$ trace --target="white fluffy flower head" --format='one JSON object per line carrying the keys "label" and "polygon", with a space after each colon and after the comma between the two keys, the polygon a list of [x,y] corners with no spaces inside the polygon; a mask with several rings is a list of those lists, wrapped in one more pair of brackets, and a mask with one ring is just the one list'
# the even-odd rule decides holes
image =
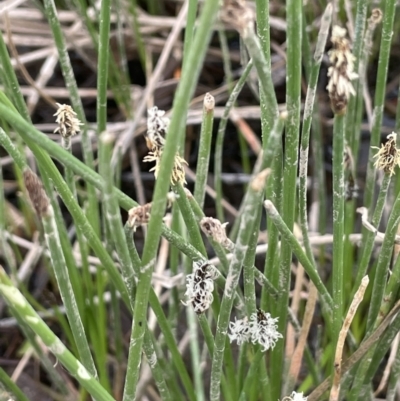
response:
{"label": "white fluffy flower head", "polygon": [[252,314],[250,318],[250,322],[251,340],[253,344],[258,343],[262,346],[262,352],[274,347],[278,339],[283,337],[282,334],[277,331],[277,324],[278,318],[272,318],[270,314],[263,311],[260,308],[257,313]]}
{"label": "white fluffy flower head", "polygon": [[186,280],[186,285],[187,289],[185,293],[186,302],[182,302],[186,305],[190,302],[192,304],[196,313],[200,314],[206,311],[211,305],[213,301],[214,280],[217,276],[215,268],[207,262],[203,263],[194,262],[194,270],[192,274],[187,275]]}
{"label": "white fluffy flower head", "polygon": [[293,391],[291,395],[291,396],[284,397],[282,401],[307,401],[307,398],[309,397],[303,397],[303,393],[298,393],[294,391]]}
{"label": "white fluffy flower head", "polygon": [[147,129],[146,140],[148,148],[152,151],[158,150],[162,149],[165,144],[165,138],[168,127],[170,121],[168,117],[164,117],[166,111],[160,110],[155,106],[148,110]]}
{"label": "white fluffy flower head", "polygon": [[253,313],[250,317],[250,322],[246,318],[230,322],[229,328],[230,330],[229,336],[231,342],[235,340],[240,344],[251,341],[254,344],[260,344],[264,353],[267,350],[274,347],[278,339],[282,338],[282,334],[278,332],[276,323],[279,318],[272,318],[270,314],[258,309],[257,313]]}
{"label": "white fluffy flower head", "polygon": [[229,327],[230,333],[228,333],[229,339],[230,337],[230,342],[237,340],[236,341],[238,345],[240,345],[246,342],[249,342],[251,337],[250,331],[250,327],[248,323],[247,317],[243,318],[245,319],[239,319],[239,320],[235,318],[235,322],[231,322],[229,323]]}

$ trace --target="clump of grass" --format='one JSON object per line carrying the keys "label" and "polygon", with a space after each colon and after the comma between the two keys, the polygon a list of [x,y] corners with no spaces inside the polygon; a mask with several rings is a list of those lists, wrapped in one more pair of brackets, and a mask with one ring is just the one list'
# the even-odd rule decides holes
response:
{"label": "clump of grass", "polygon": [[[371,399],[376,378],[382,379],[379,391],[387,386],[386,400],[394,400],[400,354],[394,344],[383,378],[377,371],[400,328],[398,235],[400,200],[393,185],[400,159],[394,131],[382,145],[380,134],[394,20],[395,0],[389,0],[384,11],[380,46],[371,131],[370,151],[364,199],[355,199],[362,178],[357,168],[363,104],[368,108],[365,79],[374,32],[383,15],[375,9],[368,23],[364,1],[357,2],[354,12],[356,27],[352,32],[351,14],[328,5],[316,11],[299,0],[286,2],[286,82],[284,88],[274,87],[268,2],[256,0],[256,8],[244,0],[225,0],[221,8],[215,0],[205,0],[197,19],[197,1],[181,7],[178,20],[187,19],[180,80],[173,99],[171,116],[155,105],[149,105],[145,138],[148,152],[142,161],[156,163],[147,170],[154,171],[155,185],[151,200],[136,202],[118,187],[128,140],[133,137],[147,104],[142,103],[132,121],[128,93],[121,86],[127,79],[122,10],[114,10],[112,2],[102,1],[100,11],[77,2],[70,8],[85,21],[97,54],[95,148],[92,141],[60,18],[53,0],[44,0],[44,12],[49,22],[71,106],[59,103],[55,117],[61,145],[38,130],[32,121],[2,35],[0,39],[0,61],[4,90],[0,91],[0,144],[10,157],[19,188],[26,198],[26,222],[36,219],[34,228],[44,234],[40,246],[42,258],[60,296],[56,311],[58,338],[49,319],[20,276],[24,262],[17,248],[18,238],[8,230],[6,219],[7,196],[0,196],[0,231],[6,264],[0,270],[0,294],[14,320],[36,352],[58,396],[127,401],[156,393],[159,400],[270,400]],[[210,93],[204,93],[194,192],[188,179],[192,162],[183,148],[188,113],[218,16],[224,57],[224,68],[232,81],[224,30],[235,31],[241,41],[242,73],[237,82],[230,82],[226,104]],[[239,122],[245,138],[250,129],[241,111],[241,92],[248,83],[260,112],[261,144],[238,211],[227,203],[222,171],[227,121]],[[327,197],[324,173],[307,168],[321,166],[320,126],[324,120],[317,100],[320,95],[328,99],[332,108],[332,195]],[[109,87],[128,125],[121,139],[109,130],[107,99]],[[129,8],[141,61],[150,72],[151,65],[136,3]],[[56,366],[40,349],[36,336],[76,381],[65,387]],[[0,381],[19,401],[28,399],[4,370],[0,368]],[[329,59],[326,92],[319,93],[320,66]],[[147,102],[161,73],[160,61],[143,96]],[[109,45],[116,28],[118,36],[118,61]],[[332,221],[332,237],[314,231]],[[210,187],[209,165],[214,151],[214,188]],[[81,145],[84,163],[76,157],[71,141]],[[364,229],[360,234],[355,223],[357,203]],[[321,322],[318,337],[311,329],[314,316]],[[220,118],[215,148],[212,139],[217,114]],[[122,329],[122,312],[128,316],[128,334]],[[329,220],[324,214],[326,200],[332,198]],[[172,28],[168,50],[178,35],[176,26]],[[389,211],[383,233],[381,222],[384,209]],[[162,12],[155,3],[148,1],[149,11]],[[72,227],[66,228],[65,208],[72,219]],[[241,154],[244,172],[247,164],[242,140]],[[35,158],[34,166],[25,155],[27,147]],[[260,272],[257,255],[264,257],[264,270]],[[226,223],[225,212],[235,215],[232,224]],[[210,213],[207,194],[214,196],[213,209]],[[75,233],[78,247],[71,245],[71,232]],[[326,50],[329,35],[332,49]],[[395,125],[400,126],[398,113]]]}

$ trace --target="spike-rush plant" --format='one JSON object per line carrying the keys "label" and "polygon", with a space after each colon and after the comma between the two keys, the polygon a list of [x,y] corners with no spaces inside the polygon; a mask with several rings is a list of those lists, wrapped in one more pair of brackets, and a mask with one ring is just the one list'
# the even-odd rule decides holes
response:
{"label": "spike-rush plant", "polygon": [[[369,10],[370,2],[362,0],[348,4],[294,0],[283,3],[263,0],[186,1],[179,5],[178,15],[153,74],[147,46],[152,46],[144,22],[167,11],[164,2],[145,1],[149,14],[142,13],[136,3],[102,1],[99,9],[77,0],[67,5],[84,26],[97,53],[97,99],[95,136],[86,118],[70,55],[68,34],[53,0],[44,0],[43,14],[47,19],[71,104],[55,103],[53,140],[34,125],[13,65],[20,63],[8,23],[0,37],[0,144],[2,149],[0,168],[0,298],[9,308],[0,308],[0,328],[12,322],[27,340],[21,351],[38,362],[45,378],[41,385],[53,399],[108,400],[160,399],[165,400],[272,400],[276,401],[371,400],[378,394],[388,400],[396,400],[400,362],[397,336],[400,329],[399,277],[400,211],[397,135],[400,124],[400,105],[390,127],[382,127],[389,62],[396,32],[394,0],[382,1],[382,9]],[[193,98],[214,31],[219,35],[227,84],[218,89],[226,99],[205,92],[196,159],[194,167],[183,147]],[[238,129],[242,170],[248,170],[250,148],[256,158],[238,209],[230,205],[223,179],[225,133],[229,119]],[[160,109],[154,92],[172,46],[182,46],[182,68],[170,113]],[[138,109],[130,98],[124,31],[134,36],[140,60],[150,77]],[[154,190],[148,202],[138,189],[136,201],[119,188],[124,157],[129,156],[136,180],[140,163],[153,173]],[[24,245],[38,254],[32,269],[40,262],[52,282],[54,304],[50,309],[27,279]],[[14,178],[21,194],[18,206],[26,228],[23,236],[12,231],[7,214],[9,206],[3,173]],[[271,30],[285,24],[285,46],[280,46],[287,81],[281,86],[274,81]],[[10,399],[28,400],[25,394],[3,358],[0,362],[0,384]],[[117,137],[107,122],[107,98],[111,92],[128,128]],[[242,91],[247,86],[260,123],[259,138],[246,123],[247,115],[241,111]],[[240,36],[240,76],[235,82],[228,38]],[[140,131],[144,109],[148,108],[144,140],[148,152],[138,162],[134,134]],[[360,149],[368,155],[366,176],[359,161]],[[333,149],[328,161],[324,157],[323,146]],[[279,24],[269,13],[279,9]],[[184,26],[184,41],[174,43]],[[324,163],[330,165],[332,174],[324,174]],[[1,342],[1,351],[14,352]],[[110,45],[116,36],[118,52]],[[376,69],[376,79],[365,78]]]}

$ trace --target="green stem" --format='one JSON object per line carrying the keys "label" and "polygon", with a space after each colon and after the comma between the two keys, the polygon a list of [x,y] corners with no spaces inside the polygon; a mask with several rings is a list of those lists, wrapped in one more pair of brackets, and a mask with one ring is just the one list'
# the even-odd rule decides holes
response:
{"label": "green stem", "polygon": [[[256,0],[256,19],[257,31],[260,41],[261,50],[265,58],[266,64],[271,72],[270,36],[269,11],[269,0]],[[275,157],[271,166],[272,172],[267,184],[267,195],[274,201],[280,199],[282,192],[281,167],[282,169],[282,148],[281,144],[277,144]],[[267,223],[268,237],[268,249],[265,261],[264,274],[266,277],[270,277],[269,273],[275,264],[275,260],[278,253],[278,232],[274,225],[268,219]],[[274,122],[268,110],[268,101],[265,96],[264,91],[260,91],[260,104],[261,118],[262,136],[263,146],[267,143]],[[267,295],[269,292],[266,286],[263,286],[261,296],[260,307],[266,311],[266,302],[272,298]]]}
{"label": "green stem", "polygon": [[[231,312],[236,291],[242,266],[248,247],[252,233],[254,229],[258,214],[253,211],[260,207],[265,186],[265,177],[260,176],[255,178],[252,184],[249,185],[247,200],[241,220],[240,228],[237,241],[234,250],[234,255],[230,264],[218,319],[215,338],[215,344],[211,372],[210,397],[210,401],[218,401],[220,398],[220,388],[222,373],[222,365],[226,339]],[[261,180],[257,184],[256,180]]]}
{"label": "green stem", "polygon": [[269,15],[269,0],[256,0],[256,12],[257,32],[260,39],[261,48],[265,58],[267,64],[270,66],[271,62],[270,57],[270,37],[269,32],[270,34]]}
{"label": "green stem", "polygon": [[246,399],[246,395],[251,389],[252,385],[254,385],[255,381],[255,379],[259,376],[260,370],[260,365],[263,359],[264,354],[259,348],[257,352],[253,357],[253,359],[249,370],[246,376],[240,396],[239,401],[245,401]]}
{"label": "green stem", "polygon": [[221,202],[223,197],[222,190],[222,183],[221,179],[222,171],[223,146],[226,128],[230,112],[246,82],[249,74],[253,66],[252,60],[250,60],[243,72],[240,78],[233,89],[225,106],[224,111],[219,124],[215,147],[214,160],[214,186],[216,193],[216,213],[219,220],[224,222],[224,215]]}
{"label": "green stem", "polygon": [[[45,0],[44,2],[46,15],[51,29],[58,52],[61,69],[74,111],[76,112],[79,120],[84,124],[81,135],[82,143],[83,157],[86,165],[93,169],[94,167],[94,159],[91,141],[88,135],[87,128],[86,119],[81,99],[79,95],[78,88],[74,75],[71,62],[57,13],[54,0]],[[88,219],[98,236],[100,232],[97,197],[95,190],[91,184],[87,186],[89,204],[88,215]]]}
{"label": "green stem", "polygon": [[[381,343],[385,342],[386,347],[387,342],[391,343],[394,337],[399,331],[400,316],[398,314],[400,307],[400,302],[397,302],[388,315],[383,321],[381,325],[367,338],[363,342],[358,348],[342,365],[341,371],[343,375],[356,365],[359,360],[364,357],[373,346],[382,338]],[[308,401],[318,401],[323,399],[323,394],[331,387],[331,378],[327,377],[308,397]],[[360,393],[355,393],[355,395],[350,394],[348,398],[350,400],[356,400],[359,394]],[[376,362],[373,367],[378,367],[380,362]],[[389,326],[391,327],[385,333],[385,329]]]}
{"label": "green stem", "polygon": [[195,31],[196,16],[198,7],[198,0],[189,0],[188,4],[188,8],[186,22],[184,37],[183,51],[182,54],[183,54],[182,69],[186,69],[188,65],[186,61],[187,60],[187,56],[192,45]]}
{"label": "green stem", "polygon": [[386,401],[395,401],[395,397],[397,393],[398,380],[400,373],[400,349],[398,348],[395,359],[390,374],[389,381],[387,385],[386,394]]}
{"label": "green stem", "polygon": [[[358,158],[358,151],[360,140],[360,136],[361,132],[360,125],[364,106],[363,101],[363,89],[364,77],[360,76],[358,80],[354,81],[354,87],[357,95],[350,97],[347,107],[346,116],[346,133],[345,137],[351,148],[355,163]],[[352,51],[355,58],[354,63],[354,71],[361,72],[359,67],[363,64],[364,69],[368,60],[369,54],[363,59],[363,49],[365,45],[365,40],[364,35],[366,18],[368,6],[368,2],[364,0],[357,0],[357,8],[355,20],[355,33]]]}
{"label": "green stem", "polygon": [[[27,142],[30,148],[38,152],[37,146],[49,153],[53,157],[57,159],[77,174],[101,191],[103,190],[104,183],[100,176],[95,172],[58,145],[52,141],[45,135],[26,122],[17,114],[4,105],[0,103],[0,114],[8,121],[12,121],[14,126],[18,131],[23,139]],[[201,259],[196,251],[191,247],[179,236],[174,233],[164,225],[161,225],[162,235],[170,241],[188,256],[195,260]],[[114,187],[114,195],[117,199],[121,207],[127,211],[138,204],[120,190]],[[272,137],[280,138],[280,132],[276,129]],[[271,143],[276,145],[276,140]],[[272,153],[269,156],[272,161]],[[1,99],[2,92],[0,92]]]}
{"label": "green stem", "polygon": [[267,199],[264,203],[268,216],[274,223],[278,229],[285,241],[290,245],[293,252],[296,256],[310,278],[318,290],[322,303],[327,311],[332,312],[334,308],[334,304],[332,298],[317,272],[312,262],[307,257],[301,246],[294,235],[283,220],[272,203]]}
{"label": "green stem", "polygon": [[[120,293],[125,302],[129,305],[127,290],[118,272],[112,259],[106,250],[98,237],[94,232],[92,227],[89,223],[83,211],[76,202],[68,186],[63,179],[49,156],[35,143],[29,143],[31,149],[41,167],[52,181],[57,191],[60,195],[72,216],[73,216],[75,222],[98,257],[104,261],[105,261],[104,266],[109,274],[114,284]],[[7,137],[0,137],[1,142],[6,148],[11,148],[8,144],[9,138]]]}
{"label": "green stem", "polygon": [[397,254],[396,261],[393,266],[391,274],[386,286],[381,307],[380,308],[378,321],[378,325],[382,319],[386,316],[392,306],[394,302],[397,298],[400,285],[400,259]]}
{"label": "green stem", "polygon": [[[104,180],[103,191],[103,201],[105,208],[106,216],[106,220],[112,233],[111,237],[113,242],[111,245],[116,249],[121,266],[121,271],[129,296],[132,297],[134,293],[135,282],[134,279],[134,271],[121,219],[118,202],[113,195],[114,184],[113,179],[113,170],[110,166],[111,155],[112,151],[112,144],[114,140],[113,136],[107,132],[103,132],[99,139],[99,171]],[[133,299],[131,299],[131,305],[135,304]]]}
{"label": "green stem", "polygon": [[[50,198],[52,206],[48,216],[43,216],[43,225],[55,274],[71,328],[81,359],[94,377],[97,377],[96,370],[87,341],[78,306],[79,303],[82,311],[84,310],[80,292],[79,279],[76,271],[75,264],[68,238],[58,206],[58,202],[54,199],[52,186],[47,176],[45,169],[41,168],[43,183]],[[14,161],[22,171],[26,169],[25,161],[14,144],[0,127],[0,141],[9,154],[13,157]],[[75,292],[80,296],[76,297]]]}
{"label": "green stem", "polygon": [[[144,246],[140,279],[141,284],[138,288],[133,317],[134,321],[132,335],[136,340],[131,349],[130,355],[135,360],[139,361],[141,352],[150,287],[152,273],[162,229],[161,223],[164,216],[167,192],[169,188],[170,177],[178,145],[181,139],[186,118],[186,112],[197,81],[211,35],[214,21],[216,17],[219,4],[213,0],[207,0],[204,5],[193,44],[188,54],[188,64],[192,66],[192,70],[183,74],[175,96],[173,107],[173,116],[168,131],[175,134],[168,135],[164,149],[160,167],[160,174],[155,187],[151,215],[148,227],[148,232]],[[132,381],[137,381],[139,374],[139,362],[132,375]],[[194,394],[190,399],[195,399]]]}
{"label": "green stem", "polygon": [[332,5],[329,3],[321,19],[321,27],[319,32],[318,39],[314,56],[314,62],[312,66],[307,90],[301,138],[300,163],[299,172],[299,200],[300,222],[302,233],[303,241],[307,256],[312,263],[314,259],[308,233],[307,192],[307,181],[308,159],[310,137],[310,133],[313,117],[313,110],[315,102],[316,88],[321,64],[328,35],[331,22],[332,12]]}
{"label": "green stem", "polygon": [[[400,221],[400,196],[398,196],[393,206],[392,212],[388,221],[384,239],[379,256],[374,279],[367,321],[366,333],[367,337],[380,322],[382,318],[379,313],[382,303],[387,280],[387,273],[391,260],[394,241]],[[352,397],[357,397],[365,386],[364,382],[368,368],[371,365],[367,362],[372,356],[373,350],[370,350],[364,363],[360,364],[354,379],[353,387],[350,393]]]}
{"label": "green stem", "polygon": [[186,194],[184,189],[181,184],[173,185],[173,189],[178,196],[176,201],[178,205],[184,220],[189,233],[190,241],[189,241],[205,258],[207,254],[201,235],[199,227],[195,218],[194,213],[189,202]]}
{"label": "green stem", "polygon": [[[110,166],[112,151],[112,145],[114,138],[105,131],[100,137],[100,145],[99,170],[105,181],[104,186],[104,196],[103,200],[106,212],[106,218],[109,224],[109,228],[112,232],[112,241],[120,260],[122,275],[129,294],[131,307],[133,310],[135,302],[134,296],[135,284],[135,275],[131,257],[127,243],[124,229],[122,225],[118,202],[113,195],[113,190],[114,186],[113,179],[113,172]],[[171,400],[162,372],[158,360],[155,356],[154,348],[150,332],[147,329],[144,336],[144,351],[149,363],[158,389],[163,400]],[[125,383],[123,400],[130,400],[135,397],[136,389],[136,382],[132,382],[130,372],[135,370],[136,361],[128,357],[128,362],[126,379]],[[130,344],[135,341],[132,337]]]}
{"label": "green stem", "polygon": [[[278,143],[273,163],[271,167],[272,173],[267,183],[266,198],[271,200],[276,205],[282,205],[282,179],[283,159],[282,161],[283,148],[282,143]],[[267,219],[268,247],[265,259],[264,270],[264,277],[273,278],[273,273],[279,256],[280,248],[280,244],[279,231],[270,219]],[[277,306],[275,301],[279,298],[279,292],[272,283],[269,284],[273,285],[275,292],[271,292],[268,286],[263,286],[261,295],[260,306],[261,310],[268,310],[268,305],[271,304],[271,312],[275,315]]]}
{"label": "green stem", "polygon": [[203,209],[208,175],[210,154],[214,116],[214,108],[215,102],[214,98],[211,94],[207,93],[204,98],[203,107],[203,114],[200,138],[197,167],[196,168],[196,178],[194,190],[194,197],[202,209]]}
{"label": "green stem", "polygon": [[[193,376],[194,386],[196,393],[197,401],[205,401],[205,393],[204,384],[201,371],[198,367],[200,366],[201,361],[199,340],[198,331],[198,324],[196,314],[192,307],[185,308],[187,324],[190,335],[190,346],[191,364],[193,372]],[[185,275],[192,273],[192,262],[189,258],[185,258]],[[202,321],[205,325],[209,326],[207,319],[202,319]],[[207,331],[211,332],[210,327]],[[197,316],[204,316],[202,314]],[[201,327],[204,329],[206,327]]]}
{"label": "green stem", "polygon": [[[385,7],[383,19],[383,26],[380,47],[376,85],[375,89],[374,108],[370,146],[379,146],[381,133],[381,127],[383,115],[384,102],[386,93],[386,85],[390,52],[391,45],[393,34],[393,24],[395,16],[395,12],[396,0],[387,0],[385,3]],[[370,150],[367,172],[366,183],[364,195],[364,206],[370,210],[373,201],[376,171],[375,170],[373,156],[372,152]]]}
{"label": "green stem", "polygon": [[[364,358],[365,364],[368,368],[365,375],[362,376],[363,380],[363,385],[361,389],[356,393],[359,401],[365,400],[371,390],[371,385],[374,376],[378,368],[385,357],[389,349],[392,345],[396,335],[400,332],[400,317],[398,314],[392,321],[390,326],[377,343],[372,347],[370,349],[368,353]],[[396,308],[394,307],[392,310]]]}
{"label": "green stem", "polygon": [[108,77],[109,55],[109,41],[110,27],[111,5],[110,0],[103,0],[101,3],[100,22],[99,26],[98,57],[97,80],[97,134],[99,135],[106,129],[107,115],[107,89]]}
{"label": "green stem", "polygon": [[260,207],[264,193],[266,176],[267,171],[266,167],[271,165],[275,147],[281,136],[284,124],[284,118],[280,118],[275,121],[275,125],[268,140],[269,146],[264,153],[260,165],[260,173],[253,180],[248,189],[243,202],[243,212],[240,218],[238,237],[233,252],[233,258],[231,259],[219,315],[215,339],[215,348],[213,358],[211,374],[210,400],[215,401],[219,400],[223,355],[225,347],[225,341],[232,307],[241,269],[248,247],[252,233],[254,230],[258,214],[253,211]]}
{"label": "green stem", "polygon": [[13,67],[4,41],[2,32],[0,32],[0,59],[3,72],[2,76],[13,97],[16,107],[21,115],[27,122],[31,121],[18,81]]}
{"label": "green stem", "polygon": [[265,109],[265,115],[270,124],[271,129],[274,121],[278,118],[278,106],[271,74],[271,68],[262,49],[260,40],[253,29],[253,25],[252,23],[242,32],[241,36],[250,55],[253,61],[258,74],[262,93],[265,97],[265,104],[260,105]]}
{"label": "green stem", "polygon": [[[287,61],[286,100],[288,115],[285,137],[284,171],[283,178],[283,197],[282,214],[284,221],[289,229],[293,229],[296,198],[294,194],[296,183],[298,163],[299,134],[301,101],[302,35],[302,0],[287,0]],[[281,259],[279,268],[274,273],[275,278],[273,282],[277,283],[280,294],[280,300],[276,317],[279,318],[278,325],[278,331],[282,333],[285,339],[287,316],[286,312],[289,298],[290,280],[292,257],[292,249],[288,242],[283,241],[281,247]],[[278,342],[271,356],[271,364],[275,367],[271,370],[272,400],[280,397],[284,359],[284,350],[285,340]]]}
{"label": "green stem", "polygon": [[[172,333],[169,322],[166,317],[158,298],[152,287],[150,288],[149,301],[150,305],[157,319],[157,321],[163,334],[170,353],[171,353],[174,364],[178,372],[180,378],[190,398],[191,399],[195,399],[195,395],[192,383],[176,343],[176,341]],[[139,277],[141,262],[132,238],[132,229],[126,225],[124,229],[129,251],[136,277]],[[197,255],[197,251],[193,248],[192,249]]]}
{"label": "green stem", "polygon": [[84,329],[73,289],[64,257],[54,216],[53,208],[49,205],[47,213],[43,215],[42,221],[48,248],[50,252],[51,261],[60,291],[61,298],[65,307],[68,319],[81,360],[92,377],[97,378],[97,373]]}
{"label": "green stem", "polygon": [[16,398],[17,401],[30,401],[27,397],[14,381],[10,378],[4,369],[0,367],[0,380],[7,390],[13,393],[13,394]]}
{"label": "green stem", "polygon": [[89,372],[73,355],[55,335],[25,299],[18,289],[14,287],[3,269],[0,267],[0,292],[5,299],[8,305],[16,309],[17,311],[24,319],[35,333],[40,337],[43,342],[70,373],[97,401],[115,401],[113,397],[103,388]]}
{"label": "green stem", "polygon": [[255,254],[258,241],[259,233],[260,222],[262,213],[262,208],[259,208],[259,210],[254,212],[256,215],[256,219],[253,232],[251,234],[250,240],[248,244],[248,248],[243,264],[243,272],[244,294],[244,302],[246,309],[246,315],[250,316],[254,313],[256,313],[256,300],[255,277],[255,267],[254,269]]}
{"label": "green stem", "polygon": [[332,289],[333,299],[335,306],[333,310],[333,330],[332,343],[336,344],[342,325],[342,320],[344,308],[343,285],[343,258],[344,254],[343,250],[344,242],[344,154],[344,142],[345,116],[336,115],[334,121],[333,146],[333,255],[332,278]]}
{"label": "green stem", "polygon": [[[365,235],[363,241],[363,246],[361,258],[358,266],[357,273],[354,284],[351,299],[353,299],[353,297],[367,271],[374,246],[374,242],[375,236],[373,232],[366,230]],[[385,174],[383,179],[374,212],[371,220],[371,224],[375,227],[378,228],[382,217],[383,211],[386,202],[388,191],[390,186],[391,178],[389,174]]]}
{"label": "green stem", "polygon": [[367,333],[370,333],[372,329],[376,326],[376,321],[379,316],[379,311],[382,304],[384,291],[386,286],[387,278],[387,274],[391,260],[394,241],[400,221],[400,196],[398,196],[394,204],[388,221],[384,239],[382,245],[377,264],[373,286],[371,300],[367,322]]}

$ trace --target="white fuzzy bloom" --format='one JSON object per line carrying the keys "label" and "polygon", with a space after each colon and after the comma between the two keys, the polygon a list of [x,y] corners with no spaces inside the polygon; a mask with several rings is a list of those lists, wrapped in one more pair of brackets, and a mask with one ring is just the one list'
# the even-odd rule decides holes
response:
{"label": "white fuzzy bloom", "polygon": [[217,276],[214,270],[215,268],[207,262],[203,263],[198,263],[194,262],[194,272],[186,276],[186,285],[187,289],[185,293],[185,297],[187,300],[184,304],[192,303],[193,306],[196,313],[200,314],[209,309],[213,301],[214,280]]}
{"label": "white fuzzy bloom", "polygon": [[274,348],[275,344],[278,339],[283,337],[282,334],[277,331],[277,327],[276,323],[278,320],[278,318],[272,318],[270,314],[263,311],[260,308],[257,313],[253,313],[250,318],[250,322],[251,340],[253,344],[258,343],[262,346],[262,351],[264,352],[271,348]]}
{"label": "white fuzzy bloom", "polygon": [[148,110],[147,128],[147,132],[146,136],[148,148],[153,151],[156,150],[161,150],[165,144],[165,137],[170,120],[166,117],[164,117],[166,111],[158,110],[156,106]]}
{"label": "white fuzzy bloom", "polygon": [[286,397],[281,401],[307,401],[307,398],[309,397],[303,397],[303,393],[298,393],[294,391],[293,391],[291,395],[291,396]]}
{"label": "white fuzzy bloom", "polygon": [[234,341],[236,340],[238,345],[240,345],[244,343],[249,341],[251,337],[250,332],[250,326],[249,326],[247,318],[237,320],[235,317],[235,322],[230,322],[229,325],[230,333],[228,333],[229,339],[230,337],[230,342]]}
{"label": "white fuzzy bloom", "polygon": [[240,344],[251,341],[254,344],[259,343],[262,347],[262,351],[264,352],[271,348],[274,348],[277,340],[283,337],[281,333],[278,332],[276,323],[279,318],[272,318],[269,313],[266,313],[259,309],[257,313],[253,313],[250,317],[250,322],[246,318],[230,322],[229,329],[232,332],[228,334],[231,342],[235,340]]}
{"label": "white fuzzy bloom", "polygon": [[307,398],[309,397],[303,397],[303,393],[300,393],[292,392],[292,397],[293,401],[307,401]]}

